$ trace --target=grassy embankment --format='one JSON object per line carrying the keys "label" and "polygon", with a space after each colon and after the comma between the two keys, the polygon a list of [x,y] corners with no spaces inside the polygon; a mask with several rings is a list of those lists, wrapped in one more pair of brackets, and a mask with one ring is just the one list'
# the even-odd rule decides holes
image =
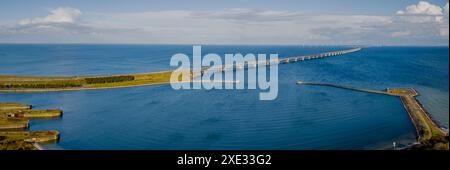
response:
{"label": "grassy embankment", "polygon": [[421,145],[414,146],[413,149],[426,149],[445,150],[449,150],[449,139],[448,132],[444,131],[430,116],[430,115],[426,110],[415,97],[419,95],[415,90],[411,88],[399,88],[397,89],[388,89],[387,92],[393,95],[399,96],[402,102],[410,117],[412,122],[416,129],[418,136],[418,141]]}
{"label": "grassy embankment", "polygon": [[167,71],[165,72],[160,72],[136,74],[123,75],[101,76],[88,76],[60,77],[43,77],[21,76],[0,76],[0,91],[6,92],[21,91],[31,91],[29,92],[38,91],[53,91],[76,90],[103,89],[112,88],[131,87],[138,86],[162,84],[170,82],[171,71]]}
{"label": "grassy embankment", "polygon": [[31,109],[32,107],[33,106],[24,104],[12,103],[0,103],[0,111],[5,110],[14,110],[27,109]]}
{"label": "grassy embankment", "polygon": [[332,84],[323,83],[309,82],[297,81],[297,84],[304,85],[311,85],[326,86],[369,93],[386,95],[399,97],[413,124],[416,129],[419,144],[411,147],[408,149],[422,149],[445,150],[449,150],[449,137],[448,132],[442,129],[431,117],[431,116],[416,98],[419,95],[415,89],[411,88],[400,88],[388,89],[385,91],[370,90]]}
{"label": "grassy embankment", "polygon": [[59,137],[59,132],[55,131],[44,131],[32,132],[22,131],[23,129],[27,129],[29,126],[29,120],[34,119],[46,119],[59,117],[63,114],[61,110],[31,110],[32,106],[28,105],[12,103],[0,103],[0,150],[32,150],[39,149],[36,144],[39,143],[43,143],[56,142]]}
{"label": "grassy embankment", "polygon": [[41,131],[29,132],[24,131],[20,132],[0,132],[0,150],[37,150],[36,143],[50,143],[55,142],[59,140],[59,132],[57,131]]}
{"label": "grassy embankment", "polygon": [[[172,72],[169,71],[165,72],[160,72],[126,75],[100,76],[66,77],[47,77],[25,76],[0,76],[0,92],[40,92],[55,91],[78,90],[117,88],[162,84],[169,83]],[[12,103],[0,103],[0,130],[11,130],[24,129],[28,128],[30,119],[54,118],[62,115],[62,110],[31,110],[32,106],[28,105]],[[57,141],[59,135],[58,131],[37,132],[14,132],[8,131],[6,132],[0,132],[0,150],[5,149],[21,150],[38,149],[35,144],[44,142]]]}

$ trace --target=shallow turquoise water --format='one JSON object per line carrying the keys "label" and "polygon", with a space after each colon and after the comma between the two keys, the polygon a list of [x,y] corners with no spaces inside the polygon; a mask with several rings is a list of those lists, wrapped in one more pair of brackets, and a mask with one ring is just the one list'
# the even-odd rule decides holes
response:
{"label": "shallow turquoise water", "polygon": [[[176,91],[167,85],[88,91],[37,93],[0,93],[0,102],[15,102],[33,104],[37,109],[52,108],[64,109],[64,115],[61,119],[32,121],[30,130],[44,130],[55,129],[61,131],[61,141],[57,144],[46,146],[53,149],[369,149],[390,148],[393,142],[406,144],[414,141],[415,131],[399,100],[394,97],[357,92],[327,87],[299,86],[295,84],[296,80],[323,82],[382,90],[388,87],[415,87],[422,94],[419,99],[438,121],[448,127],[448,47],[374,47],[366,48],[359,52],[335,57],[279,66],[279,95],[275,101],[258,101],[259,92],[255,90],[190,90]],[[22,75],[87,75],[131,73],[172,69],[169,66],[170,57],[176,53],[191,53],[192,46],[146,45],[0,45],[0,73]],[[282,57],[343,49],[349,47],[250,46],[203,46],[204,52],[227,53],[278,53]]]}

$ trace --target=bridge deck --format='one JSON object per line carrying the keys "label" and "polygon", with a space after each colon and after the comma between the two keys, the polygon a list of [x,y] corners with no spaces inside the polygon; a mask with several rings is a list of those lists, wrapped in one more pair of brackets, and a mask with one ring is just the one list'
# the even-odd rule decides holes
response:
{"label": "bridge deck", "polygon": [[227,71],[242,69],[255,68],[259,65],[267,65],[280,64],[284,64],[309,60],[318,59],[335,56],[342,55],[359,51],[363,48],[354,48],[346,50],[337,51],[329,52],[322,53],[309,55],[299,56],[290,57],[281,59],[273,60],[269,60],[265,62],[261,62],[255,61],[247,63],[230,65],[225,65],[210,67],[205,68],[197,70],[197,71],[201,70],[202,73],[206,71],[210,72]]}

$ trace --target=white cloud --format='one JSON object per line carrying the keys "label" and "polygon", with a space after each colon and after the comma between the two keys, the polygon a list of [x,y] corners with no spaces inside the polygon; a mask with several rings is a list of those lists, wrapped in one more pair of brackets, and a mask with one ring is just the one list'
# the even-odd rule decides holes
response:
{"label": "white cloud", "polygon": [[233,9],[228,9],[217,11],[213,11],[195,12],[191,15],[201,18],[205,18],[206,17],[210,18],[223,19],[233,21],[259,22],[283,21],[288,20],[297,19],[303,15],[305,15],[298,12],[285,11],[267,10],[257,10],[237,8],[231,8]]}
{"label": "white cloud", "polygon": [[450,36],[449,35],[449,28],[447,27],[445,28],[441,28],[440,31],[440,35],[446,37]]}
{"label": "white cloud", "polygon": [[[376,31],[373,26],[382,26],[387,25],[392,22],[390,17],[382,16],[356,15],[317,15],[305,14],[300,12],[290,11],[260,10],[246,9],[226,9],[215,11],[157,11],[137,13],[111,14],[104,14],[109,21],[108,26],[113,21],[116,25],[140,28],[148,32],[144,35],[150,40],[165,43],[176,41],[176,43],[213,43],[217,44],[228,43],[253,44],[275,43],[288,44],[356,44],[361,41],[356,39],[364,36],[365,33]],[[366,39],[362,41],[369,43],[370,39]],[[183,37],[182,39],[176,37]]]}
{"label": "white cloud", "polygon": [[397,11],[397,15],[403,16],[402,18],[409,21],[409,22],[420,23],[437,22],[442,23],[444,22],[446,18],[445,19],[444,13],[446,13],[448,19],[448,4],[442,8],[438,5],[435,5],[425,1],[421,1],[417,4],[414,4],[407,6],[405,10],[401,10]]}
{"label": "white cloud", "polygon": [[443,15],[442,10],[442,9],[440,6],[431,4],[428,2],[424,1],[420,1],[417,5],[411,5],[407,6],[405,11],[398,11],[397,14],[405,14],[422,15]]}
{"label": "white cloud", "polygon": [[51,14],[45,17],[41,17],[29,19],[24,19],[20,21],[19,22],[20,25],[39,24],[43,24],[62,23],[74,23],[78,17],[82,14],[80,10],[68,7],[60,7],[50,11],[52,13]]}
{"label": "white cloud", "polygon": [[407,31],[401,31],[393,32],[390,36],[395,37],[414,36],[418,37],[427,35],[431,37],[438,36],[448,40],[448,22],[449,18],[448,13],[448,3],[442,7],[425,1],[420,1],[419,3],[407,6],[405,10],[401,10],[397,11],[397,15],[396,22],[402,24],[404,28],[409,28],[409,34],[405,35]]}
{"label": "white cloud", "polygon": [[411,31],[407,30],[408,31],[398,31],[391,33],[391,36],[394,37],[402,37],[411,35]]}
{"label": "white cloud", "polygon": [[51,11],[48,16],[24,20],[18,24],[11,26],[0,26],[0,42],[33,42],[56,43],[60,42],[73,43],[136,43],[201,44],[331,44],[384,44],[388,45],[409,44],[444,44],[448,42],[448,26],[444,21],[436,22],[437,17],[444,17],[426,14],[418,15],[405,14],[405,11],[389,16],[367,15],[356,15],[308,14],[296,11],[240,9],[228,9],[209,11],[170,10],[138,12],[130,13],[87,13],[83,15],[83,20],[79,20],[82,11],[67,7],[62,7]]}
{"label": "white cloud", "polygon": [[400,10],[396,12],[396,14],[401,15],[405,14],[405,12],[401,10]]}

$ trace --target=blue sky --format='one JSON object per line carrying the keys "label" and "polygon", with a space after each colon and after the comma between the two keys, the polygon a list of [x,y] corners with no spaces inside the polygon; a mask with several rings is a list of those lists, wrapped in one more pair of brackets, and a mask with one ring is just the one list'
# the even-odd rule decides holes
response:
{"label": "blue sky", "polygon": [[300,44],[323,45],[346,44],[379,45],[448,45],[448,0],[429,0],[425,1],[413,0],[188,0],[98,0],[94,1],[82,0],[42,0],[38,1],[20,0],[1,0],[0,5],[0,43],[134,43],[157,44]]}

